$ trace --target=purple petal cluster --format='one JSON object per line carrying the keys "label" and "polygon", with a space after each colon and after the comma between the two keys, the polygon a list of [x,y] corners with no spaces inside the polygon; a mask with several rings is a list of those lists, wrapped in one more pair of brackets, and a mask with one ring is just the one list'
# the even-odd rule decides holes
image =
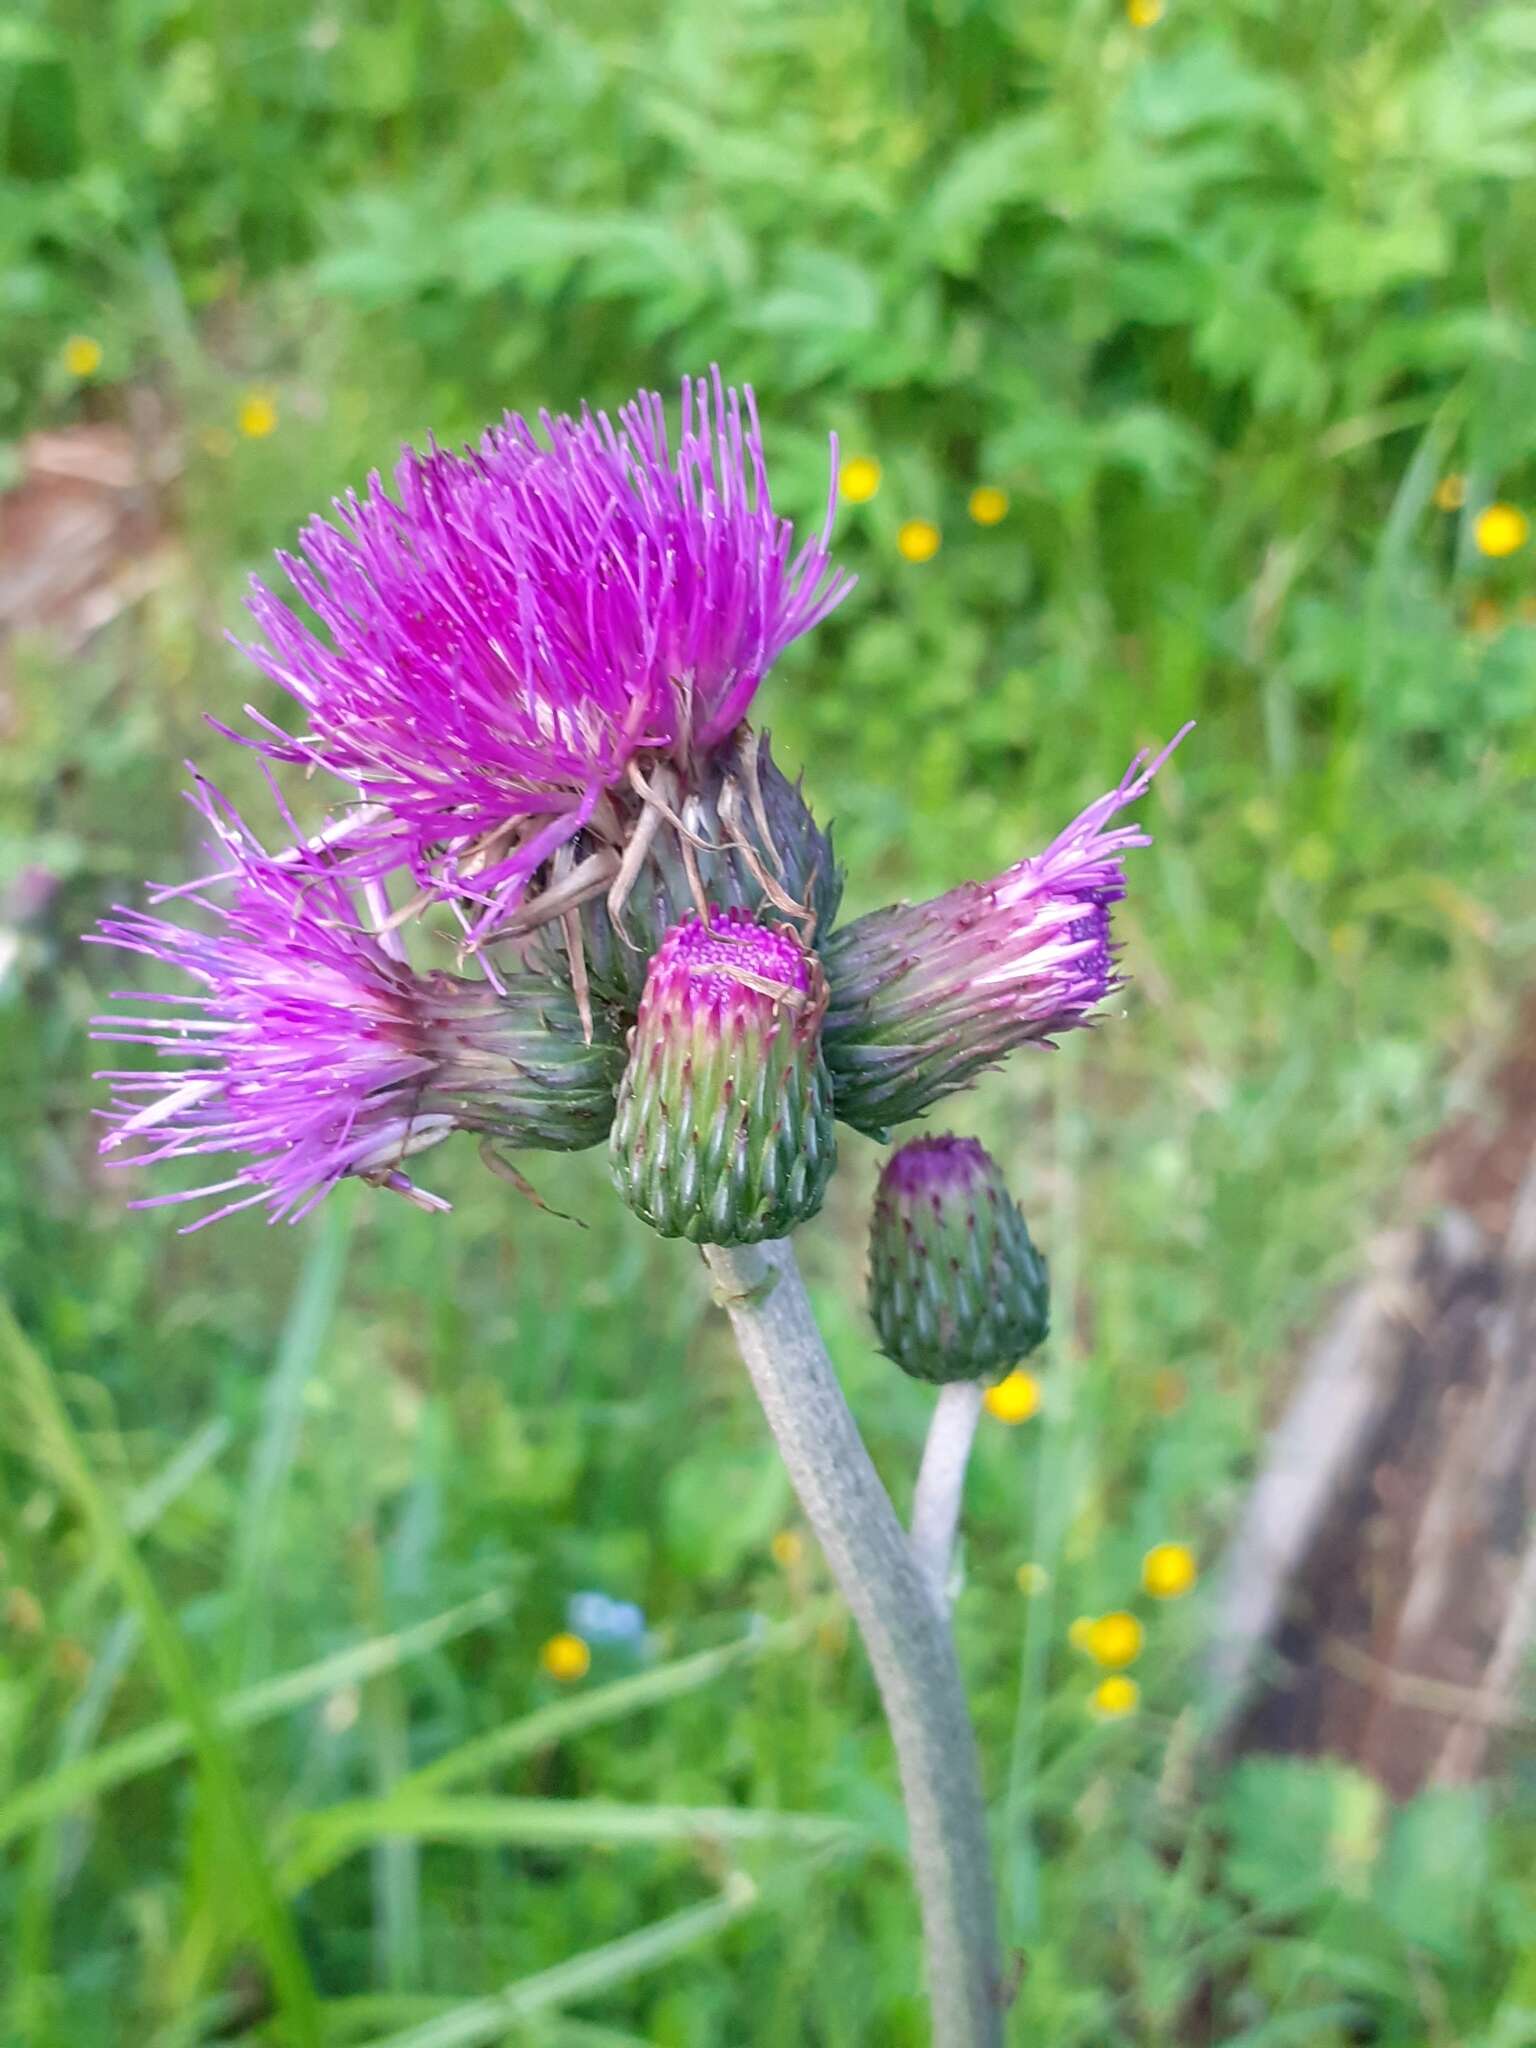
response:
{"label": "purple petal cluster", "polygon": [[193,800],[213,830],[222,871],[210,882],[176,893],[207,915],[206,930],[130,909],[104,921],[95,939],[180,970],[194,986],[169,995],[147,988],[115,997],[136,1008],[96,1019],[96,1038],[152,1048],[162,1065],[105,1074],[114,1092],[102,1151],[136,1167],[175,1159],[246,1155],[237,1172],[189,1191],[149,1197],[134,1206],[230,1196],[192,1228],[243,1207],[266,1206],[271,1221],[301,1219],[342,1177],[360,1176],[439,1211],[449,1205],[417,1188],[403,1170],[405,1161],[461,1128],[544,1149],[573,1150],[600,1142],[610,1127],[623,1054],[611,1029],[586,1027],[570,995],[524,972],[496,981],[412,970],[394,933],[369,930],[385,906],[375,887],[350,883],[324,853],[298,841],[270,854],[216,791],[201,783]]}
{"label": "purple petal cluster", "polygon": [[249,604],[265,643],[247,651],[300,707],[304,729],[292,737],[263,719],[268,757],[327,769],[359,792],[369,807],[356,839],[358,871],[406,859],[420,882],[479,901],[482,932],[514,906],[537,868],[586,824],[641,755],[687,767],[735,731],[778,652],[830,612],[852,583],[828,561],[835,469],[825,528],[797,548],[790,523],[773,512],[753,393],[725,389],[718,374],[685,382],[675,450],[660,396],[643,392],[617,414],[505,419],[472,450],[404,455],[391,497],[378,475],[303,532],[300,555],[279,558],[319,631],[259,582]]}
{"label": "purple petal cluster", "polygon": [[988,1181],[997,1171],[985,1147],[976,1138],[952,1134],[933,1134],[910,1139],[889,1154],[881,1170],[880,1191],[907,1203],[921,1201],[936,1203],[955,1195],[964,1195]]}
{"label": "purple petal cluster", "polygon": [[692,1017],[704,1013],[714,1020],[735,1020],[741,1009],[769,1019],[780,1008],[814,1011],[812,958],[785,927],[761,923],[747,913],[711,905],[709,922],[690,914],[665,935],[650,964],[642,1007],[672,1006]]}
{"label": "purple petal cluster", "polygon": [[266,1204],[273,1220],[302,1218],[343,1176],[365,1173],[435,1209],[448,1205],[415,1189],[401,1170],[403,1160],[449,1134],[453,1118],[420,1110],[422,1085],[433,1064],[425,1042],[416,980],[409,967],[363,927],[362,908],[331,865],[300,843],[271,855],[212,788],[200,782],[194,801],[216,834],[223,872],[216,880],[235,884],[231,902],[219,903],[202,886],[180,893],[210,917],[206,931],[126,908],[103,923],[95,939],[182,969],[197,991],[169,996],[153,990],[119,992],[113,999],[141,1007],[97,1019],[94,1036],[151,1047],[170,1068],[108,1072],[114,1096],[102,1150],[133,1166],[236,1152],[252,1156],[238,1172],[184,1193],[152,1195],[132,1205],[140,1208],[230,1194],[193,1229],[242,1208]]}
{"label": "purple petal cluster", "polygon": [[1125,894],[1124,854],[1151,841],[1141,828],[1112,821],[1144,792],[1183,732],[1154,759],[1138,754],[1118,786],[1091,804],[1042,854],[1020,862],[990,883],[969,882],[919,905],[897,904],[870,914],[833,933],[824,950],[832,996],[824,1033],[840,1118],[876,1135],[914,1116],[1023,1043],[1045,1041],[1084,1023],[1117,985],[1109,914]]}

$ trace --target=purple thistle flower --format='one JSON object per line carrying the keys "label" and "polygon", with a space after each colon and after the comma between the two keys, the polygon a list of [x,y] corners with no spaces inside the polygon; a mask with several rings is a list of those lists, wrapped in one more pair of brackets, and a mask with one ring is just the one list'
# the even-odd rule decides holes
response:
{"label": "purple thistle flower", "polygon": [[404,453],[391,497],[377,474],[302,534],[302,558],[278,557],[297,593],[324,627],[319,635],[258,581],[249,606],[267,644],[246,651],[302,707],[306,730],[293,737],[251,711],[270,736],[256,742],[271,759],[324,767],[357,789],[364,801],[348,860],[360,874],[407,859],[421,884],[476,900],[480,938],[514,908],[537,868],[584,827],[603,831],[602,801],[641,756],[689,769],[737,728],[778,652],[828,614],[852,584],[827,558],[837,470],[822,531],[795,549],[792,526],[773,512],[753,393],[725,389],[719,373],[682,383],[681,434],[673,451],[661,397],[643,391],[617,416],[507,418],[471,451]]}
{"label": "purple thistle flower", "polygon": [[990,883],[968,882],[918,906],[897,903],[836,930],[822,950],[831,993],[823,1037],[839,1118],[877,1137],[957,1090],[1022,1043],[1052,1041],[1059,1032],[1091,1022],[1093,1010],[1118,986],[1109,914],[1126,893],[1122,858],[1128,850],[1151,843],[1141,828],[1111,821],[1144,792],[1188,726],[1153,760],[1139,753],[1116,788],[1094,802],[1040,855],[1020,862]]}
{"label": "purple thistle flower", "polygon": [[[119,992],[113,1000],[146,1006],[147,1014],[115,1014],[94,1020],[97,1039],[150,1046],[172,1067],[100,1074],[114,1088],[104,1155],[132,1146],[116,1163],[143,1166],[171,1159],[251,1154],[236,1173],[190,1191],[149,1196],[130,1206],[144,1208],[227,1194],[236,1196],[188,1228],[261,1204],[273,1220],[299,1221],[344,1177],[356,1175],[405,1194],[428,1211],[450,1204],[415,1187],[403,1162],[461,1128],[555,1150],[598,1143],[609,1128],[621,1056],[610,1039],[587,1045],[570,998],[525,976],[500,984],[412,971],[395,936],[366,930],[355,890],[323,856],[301,842],[269,854],[224,799],[201,780],[192,802],[214,829],[223,870],[213,881],[235,883],[227,906],[203,894],[208,882],[154,897],[185,896],[210,915],[214,929],[199,931],[148,913],[121,909],[92,938],[176,967],[200,985],[197,993]],[[377,911],[382,893],[369,886],[363,892]]]}

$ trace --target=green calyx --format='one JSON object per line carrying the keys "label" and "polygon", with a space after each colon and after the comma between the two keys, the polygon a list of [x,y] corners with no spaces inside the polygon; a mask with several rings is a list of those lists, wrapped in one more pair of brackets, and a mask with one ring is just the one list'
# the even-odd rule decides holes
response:
{"label": "green calyx", "polygon": [[432,1063],[423,1106],[450,1111],[459,1127],[474,1130],[514,1147],[575,1152],[598,1144],[609,1134],[625,1055],[613,1027],[601,1014],[583,1016],[571,993],[529,973],[502,976],[500,989],[439,973],[422,978],[425,1049]]}
{"label": "green calyx", "polygon": [[999,1376],[1042,1343],[1050,1325],[1047,1269],[994,1161],[977,1140],[942,1136],[915,1139],[891,1155],[882,1173],[875,1200],[870,1237],[869,1308],[884,1352],[911,1376],[934,1383]]}
{"label": "green calyx", "polygon": [[620,1090],[610,1141],[611,1177],[630,1208],[662,1235],[728,1247],[781,1236],[819,1210],[836,1160],[831,1084],[819,1045],[826,988],[816,961],[786,928],[763,926],[741,913],[713,911],[708,925],[693,917],[668,932],[651,962]]}
{"label": "green calyx", "polygon": [[[609,803],[621,811],[626,867],[600,893],[586,896],[577,913],[583,970],[593,997],[632,1015],[645,985],[647,966],[666,934],[704,901],[723,911],[792,921],[810,936],[825,937],[840,906],[844,878],[828,834],[817,825],[798,783],[792,783],[773,762],[768,735],[742,726],[686,779],[666,762],[650,761],[637,769],[637,786],[611,794]],[[541,937],[539,958],[556,977],[570,979],[570,938],[563,929]]]}

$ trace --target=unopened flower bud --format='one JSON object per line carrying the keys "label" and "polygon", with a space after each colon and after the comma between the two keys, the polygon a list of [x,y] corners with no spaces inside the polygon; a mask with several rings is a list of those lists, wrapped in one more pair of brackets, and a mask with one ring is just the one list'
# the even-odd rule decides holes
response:
{"label": "unopened flower bud", "polygon": [[884,1351],[909,1374],[932,1383],[994,1376],[1037,1347],[1049,1330],[1047,1269],[994,1161],[978,1140],[955,1136],[931,1136],[912,1140],[893,1153],[884,1165],[875,1199],[870,1242],[869,1307]]}
{"label": "unopened flower bud", "polygon": [[667,933],[650,963],[610,1141],[612,1177],[627,1203],[662,1235],[727,1246],[781,1236],[819,1209],[836,1158],[831,1089],[819,1042],[826,989],[819,965],[787,928],[758,923],[739,912],[712,911],[709,924],[693,915]]}
{"label": "unopened flower bud", "polygon": [[1141,829],[1111,823],[1123,808],[1144,793],[1170,748],[1149,763],[1139,755],[1118,787],[1089,806],[1040,856],[1022,861],[989,883],[966,883],[922,904],[894,904],[844,925],[822,947],[831,991],[825,1038],[840,1119],[877,1138],[964,1086],[1014,1048],[1090,1022],[1097,1006],[1119,985],[1110,926],[1111,908],[1125,896],[1123,854],[1150,841]]}
{"label": "unopened flower bud", "polygon": [[610,1128],[623,1057],[614,1030],[601,1016],[584,1022],[568,993],[531,974],[507,974],[496,988],[438,971],[419,978],[418,1013],[422,1021],[424,1055],[436,1063],[424,1083],[425,1096],[454,1117],[457,1128],[472,1130],[512,1147],[575,1152],[599,1144]]}

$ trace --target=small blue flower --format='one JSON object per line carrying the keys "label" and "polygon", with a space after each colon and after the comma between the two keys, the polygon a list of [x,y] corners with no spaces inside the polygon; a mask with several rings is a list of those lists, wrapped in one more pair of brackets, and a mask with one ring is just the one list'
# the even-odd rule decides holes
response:
{"label": "small blue flower", "polygon": [[590,1642],[641,1647],[646,1635],[646,1621],[643,1611],[636,1603],[614,1599],[600,1590],[583,1590],[571,1596],[567,1608],[567,1619],[570,1629]]}

